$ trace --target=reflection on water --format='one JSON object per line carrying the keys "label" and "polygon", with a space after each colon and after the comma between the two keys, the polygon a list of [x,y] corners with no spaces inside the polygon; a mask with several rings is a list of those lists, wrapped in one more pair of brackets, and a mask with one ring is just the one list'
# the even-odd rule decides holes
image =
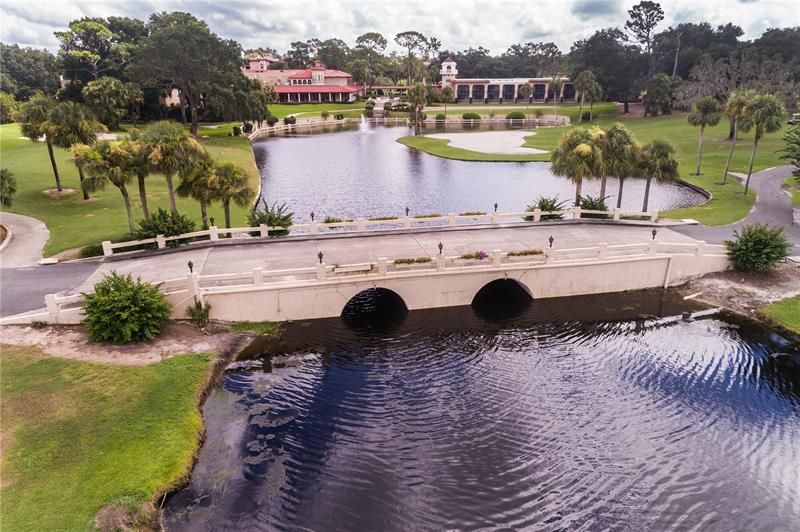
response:
{"label": "reflection on water", "polygon": [[[397,138],[411,134],[410,128],[368,125],[352,126],[339,133],[284,136],[264,139],[253,144],[253,149],[262,177],[262,196],[269,202],[287,202],[299,222],[307,221],[312,210],[321,221],[327,215],[347,218],[402,214],[407,205],[414,214],[441,214],[491,210],[496,201],[500,210],[508,212],[521,211],[538,196],[558,196],[569,204],[574,196],[574,186],[568,179],[552,176],[548,163],[492,163],[449,160],[429,155],[395,142]],[[684,186],[653,183],[649,208],[660,211],[688,206],[704,202],[704,196]],[[624,186],[623,209],[641,210],[644,188],[644,179],[627,179]],[[617,181],[609,178],[607,186],[608,205],[616,205]],[[583,194],[599,195],[599,180],[584,180]]]}
{"label": "reflection on water", "polygon": [[497,528],[551,530],[626,529],[797,530],[800,526],[800,354],[779,335],[724,315],[689,322],[676,318],[688,305],[657,292],[534,301],[516,317],[478,313],[468,307],[412,312],[392,328],[349,328],[339,319],[292,323],[280,341],[255,342],[229,370],[211,394],[205,408],[208,435],[189,486],[167,501],[166,524],[171,530],[423,530]]}

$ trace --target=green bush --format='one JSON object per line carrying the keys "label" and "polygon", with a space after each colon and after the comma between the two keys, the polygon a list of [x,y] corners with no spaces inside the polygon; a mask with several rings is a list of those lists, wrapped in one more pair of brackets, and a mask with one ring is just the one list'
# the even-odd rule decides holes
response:
{"label": "green bush", "polygon": [[506,115],[506,119],[511,119],[515,120],[520,119],[525,119],[525,114],[521,111],[515,111],[511,112]]}
{"label": "green bush", "polygon": [[330,116],[330,112],[326,110],[325,110],[321,112],[321,117],[322,119],[327,121],[328,120]]}
{"label": "green bush", "polygon": [[367,118],[372,118],[374,115],[374,111],[371,109],[367,109],[366,111],[365,109],[364,116]]}
{"label": "green bush", "polygon": [[98,243],[94,244],[90,244],[81,248],[79,254],[81,258],[87,258],[91,257],[102,256],[103,252],[102,243]]}
{"label": "green bush", "polygon": [[241,127],[237,125],[238,126],[233,126],[232,131],[233,136],[240,136],[242,133],[242,129]]}
{"label": "green bush", "polygon": [[94,293],[84,293],[84,308],[86,316],[83,322],[90,340],[96,342],[111,342],[117,344],[153,339],[160,333],[163,323],[171,316],[171,306],[160,291],[159,286],[144,282],[139,278],[134,280],[130,274],[121,275],[113,271],[94,286]]}
{"label": "green bush", "polygon": [[[281,227],[282,229],[268,231],[269,236],[283,236],[288,234],[288,229],[293,223],[293,212],[289,212],[286,203],[278,205],[276,201],[271,206],[267,204],[263,209],[258,209],[252,212],[248,217],[248,225],[252,227],[257,227],[262,224],[271,227]],[[259,232],[255,232],[250,234],[257,237]]]}
{"label": "green bush", "polygon": [[734,240],[725,241],[729,257],[736,270],[746,272],[765,272],[773,269],[778,263],[786,258],[791,248],[791,244],[785,235],[783,227],[772,227],[766,224],[756,223],[745,227],[740,231],[734,231]]}
{"label": "green bush", "polygon": [[345,116],[343,115],[345,114],[339,113],[335,115],[335,120],[339,121],[344,120]]}
{"label": "green bush", "polygon": [[[158,235],[169,236],[174,236],[195,231],[195,222],[183,215],[169,212],[160,207],[155,213],[151,213],[150,217],[140,221],[136,237],[140,239],[154,238]],[[181,243],[175,239],[166,244],[171,247],[178,247]]]}
{"label": "green bush", "polygon": [[385,102],[383,108],[385,112],[392,111],[393,108],[391,102]]}
{"label": "green bush", "polygon": [[291,125],[296,123],[296,117],[294,116],[286,116],[283,120],[285,125]]}
{"label": "green bush", "polygon": [[271,115],[266,118],[267,123],[270,127],[274,126],[279,122],[279,118],[273,115]]}
{"label": "green bush", "polygon": [[443,122],[446,120],[446,116],[445,113],[437,113],[435,116],[435,120],[438,122]]}
{"label": "green bush", "polygon": [[[526,211],[532,213],[535,209],[539,209],[543,212],[548,212],[559,211],[563,209],[565,205],[565,201],[560,201],[557,196],[550,197],[540,196],[534,201],[534,203],[527,206]],[[563,215],[559,214],[544,215],[543,213],[540,220],[559,220],[563,218]],[[524,218],[527,221],[534,221],[534,216],[529,216]]]}
{"label": "green bush", "polygon": [[544,251],[540,249],[524,249],[526,250],[512,251],[508,252],[507,256],[511,257],[532,256],[540,255],[544,254]]}
{"label": "green bush", "polygon": [[[580,197],[579,204],[580,208],[589,210],[608,211],[608,207],[605,201],[608,197],[594,197],[587,195]],[[608,218],[608,215],[598,214],[582,214],[580,218]]]}
{"label": "green bush", "polygon": [[199,299],[196,299],[193,304],[186,308],[186,314],[195,325],[202,328],[208,323],[210,314],[211,306],[208,302],[201,303]]}
{"label": "green bush", "polygon": [[432,262],[432,257],[409,257],[407,258],[402,258],[394,259],[393,263],[397,265],[423,264]]}
{"label": "green bush", "polygon": [[467,120],[480,120],[481,116],[477,113],[473,112],[467,112],[462,115],[462,119]]}
{"label": "green bush", "polygon": [[242,129],[245,134],[249,134],[253,132],[254,127],[252,123],[250,122],[245,122]]}
{"label": "green bush", "polygon": [[590,121],[591,115],[592,114],[588,111],[584,111],[582,114],[582,121]]}
{"label": "green bush", "polygon": [[544,116],[544,112],[540,109],[536,109],[534,114],[536,118],[541,118]]}

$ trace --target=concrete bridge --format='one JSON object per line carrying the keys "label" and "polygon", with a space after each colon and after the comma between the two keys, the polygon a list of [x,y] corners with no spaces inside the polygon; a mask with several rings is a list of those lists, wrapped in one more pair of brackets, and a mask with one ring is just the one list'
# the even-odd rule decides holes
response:
{"label": "concrete bridge", "polygon": [[[552,249],[526,248],[509,251],[478,252],[476,256],[435,253],[395,260],[379,257],[373,261],[344,264],[326,264],[321,259],[313,267],[268,269],[258,266],[244,272],[203,275],[194,272],[164,281],[161,287],[174,308],[173,319],[186,318],[185,310],[195,299],[211,304],[211,318],[226,321],[276,321],[310,319],[340,316],[347,305],[365,291],[383,289],[397,295],[408,310],[470,305],[481,289],[500,280],[512,282],[534,299],[602,293],[670,286],[692,277],[726,269],[728,261],[724,246],[685,241],[658,241]],[[52,294],[46,297],[46,309],[2,319],[1,324],[40,322],[77,323],[82,319],[82,295],[59,296]]]}

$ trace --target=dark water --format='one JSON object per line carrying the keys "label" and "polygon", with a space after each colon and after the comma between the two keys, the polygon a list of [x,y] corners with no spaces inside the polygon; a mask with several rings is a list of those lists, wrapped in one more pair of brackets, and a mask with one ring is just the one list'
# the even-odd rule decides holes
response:
{"label": "dark water", "polygon": [[[363,126],[331,134],[315,134],[268,138],[254,143],[253,148],[262,176],[262,193],[268,202],[286,202],[295,213],[297,222],[307,221],[311,211],[316,212],[318,222],[328,215],[344,218],[401,215],[407,205],[413,214],[437,213],[441,214],[492,210],[496,201],[500,211],[521,211],[538,196],[558,196],[570,204],[574,196],[574,186],[568,179],[554,176],[549,172],[549,163],[498,163],[455,161],[432,156],[397,143],[395,139],[412,133],[408,127]],[[703,196],[688,187],[653,183],[649,208],[658,211],[690,206],[705,201]],[[644,188],[644,179],[627,179],[624,186],[623,209],[641,210]],[[618,182],[609,178],[606,193],[609,206],[615,206]],[[584,180],[583,194],[599,195],[599,180]]]}
{"label": "dark water", "polygon": [[657,291],[536,301],[519,315],[501,319],[470,307],[411,312],[392,327],[348,327],[339,319],[290,324],[281,342],[256,342],[234,364],[211,394],[204,410],[209,433],[189,486],[166,502],[166,522],[170,530],[369,530],[520,529],[545,530],[799,530],[800,521],[800,353],[775,333],[731,317],[717,316],[690,322],[658,317],[679,315],[688,306]]}

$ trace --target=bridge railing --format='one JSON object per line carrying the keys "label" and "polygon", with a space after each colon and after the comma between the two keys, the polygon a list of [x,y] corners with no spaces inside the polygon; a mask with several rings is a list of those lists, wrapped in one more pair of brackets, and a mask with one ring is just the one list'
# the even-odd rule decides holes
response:
{"label": "bridge railing", "polygon": [[282,227],[262,225],[251,227],[219,228],[213,225],[210,229],[170,236],[158,235],[152,238],[114,243],[107,241],[102,242],[103,255],[107,257],[119,252],[134,251],[145,249],[160,249],[198,242],[207,242],[230,241],[230,239],[272,239],[289,234],[296,236],[313,236],[343,232],[354,233],[370,233],[378,231],[390,231],[418,229],[423,227],[440,228],[475,225],[494,225],[514,223],[552,221],[554,216],[562,220],[573,220],[592,217],[603,217],[608,220],[629,222],[637,220],[652,223],[658,219],[658,211],[642,212],[616,209],[609,211],[588,210],[574,207],[557,211],[542,211],[538,209],[522,212],[489,212],[477,211],[458,214],[452,213],[445,215],[438,214],[407,216],[388,216],[295,224],[287,228]]}
{"label": "bridge railing", "polygon": [[[226,274],[202,275],[191,273],[187,276],[159,282],[160,290],[165,293],[179,315],[193,298],[202,300],[206,296],[230,293],[243,290],[253,290],[317,284],[340,280],[395,278],[465,272],[475,269],[503,271],[509,268],[543,267],[565,265],[601,263],[605,261],[639,260],[643,257],[690,255],[698,257],[709,256],[719,257],[728,255],[724,245],[709,245],[701,241],[689,243],[658,242],[654,240],[644,243],[609,245],[602,243],[593,247],[531,249],[506,252],[495,250],[455,256],[441,254],[431,257],[399,258],[379,258],[373,262],[340,265],[321,262],[309,267],[269,270],[258,267],[246,272]],[[78,323],[83,315],[83,294],[62,296],[50,294],[45,297],[45,310],[1,319],[0,324],[27,323],[42,321],[53,323]]]}

